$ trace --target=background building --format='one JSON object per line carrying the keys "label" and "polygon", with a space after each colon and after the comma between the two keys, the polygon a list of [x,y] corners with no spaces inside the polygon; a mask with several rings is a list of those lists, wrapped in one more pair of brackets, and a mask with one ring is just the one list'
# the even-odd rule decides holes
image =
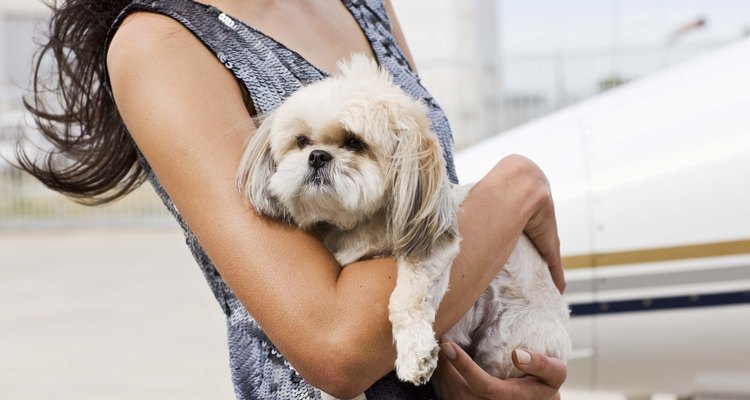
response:
{"label": "background building", "polygon": [[642,0],[634,1],[612,0],[605,1],[577,0],[558,2],[546,0],[513,1],[493,0],[392,0],[424,82],[446,110],[453,127],[456,146],[460,148],[608,89],[715,49],[747,35],[750,27],[750,4],[741,0]]}

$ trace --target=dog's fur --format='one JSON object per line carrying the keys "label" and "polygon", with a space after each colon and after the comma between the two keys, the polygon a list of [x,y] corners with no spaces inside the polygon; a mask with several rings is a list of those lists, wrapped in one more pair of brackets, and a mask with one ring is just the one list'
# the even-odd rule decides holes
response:
{"label": "dog's fur", "polygon": [[[450,267],[459,250],[457,209],[470,187],[454,187],[448,180],[443,156],[437,138],[431,131],[426,107],[406,94],[392,82],[390,75],[364,56],[354,56],[350,62],[340,65],[341,74],[309,85],[296,91],[276,110],[265,116],[249,143],[240,167],[238,182],[240,192],[260,214],[288,222],[317,233],[342,266],[364,258],[394,256],[398,265],[397,285],[390,298],[389,315],[397,350],[396,371],[401,380],[419,385],[427,382],[435,369],[439,347],[432,328],[437,308],[448,287]],[[568,310],[552,282],[546,265],[525,236],[504,268],[474,306],[445,337],[464,347],[484,369],[501,378],[520,375],[509,358],[513,348],[524,348],[565,359],[571,346],[567,330]]]}

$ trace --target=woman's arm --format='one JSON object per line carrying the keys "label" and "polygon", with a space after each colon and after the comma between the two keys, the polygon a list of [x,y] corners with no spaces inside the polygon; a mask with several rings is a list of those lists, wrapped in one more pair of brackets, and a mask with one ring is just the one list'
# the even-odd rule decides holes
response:
{"label": "woman's arm", "polygon": [[[341,270],[329,252],[316,238],[298,229],[260,217],[240,203],[235,187],[236,172],[247,138],[254,130],[236,80],[196,38],[173,20],[156,14],[137,13],[128,17],[115,36],[107,59],[115,98],[128,129],[175,204],[226,281],[282,353],[310,383],[342,398],[360,393],[393,368],[395,356],[386,306],[395,283],[396,263],[388,259],[361,261]],[[458,221],[464,240],[451,276],[451,289],[440,307],[435,328],[441,335],[463,315],[499,270],[527,222],[541,209],[548,192],[535,166],[523,158],[512,157],[505,160],[472,190]]]}

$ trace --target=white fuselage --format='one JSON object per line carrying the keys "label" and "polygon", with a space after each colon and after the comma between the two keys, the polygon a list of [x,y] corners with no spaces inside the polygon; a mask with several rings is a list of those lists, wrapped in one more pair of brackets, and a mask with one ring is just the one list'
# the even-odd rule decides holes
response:
{"label": "white fuselage", "polygon": [[539,164],[550,179],[556,206],[568,286],[566,297],[572,306],[573,359],[569,362],[568,388],[611,390],[637,395],[652,393],[696,394],[705,393],[750,396],[750,66],[750,39],[707,56],[637,81],[488,140],[457,154],[457,168],[462,182],[478,181],[503,154],[524,154]]}

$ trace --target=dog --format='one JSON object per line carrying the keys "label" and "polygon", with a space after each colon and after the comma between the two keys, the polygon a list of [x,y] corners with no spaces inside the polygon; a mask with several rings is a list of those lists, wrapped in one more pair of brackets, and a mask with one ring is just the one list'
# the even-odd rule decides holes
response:
{"label": "dog", "polygon": [[[439,347],[432,327],[437,309],[448,287],[451,264],[461,249],[456,216],[460,205],[471,187],[452,185],[447,176],[445,163],[437,137],[431,131],[427,108],[394,84],[390,75],[365,56],[355,54],[348,62],[339,64],[339,74],[300,88],[275,110],[262,118],[244,153],[238,173],[238,190],[259,214],[315,232],[343,267],[358,260],[377,257],[395,257],[398,269],[396,286],[391,295],[388,309],[397,355],[395,367],[399,379],[418,385],[428,382],[436,366]],[[551,279],[547,266],[527,238],[522,237],[502,271],[458,324],[443,337],[464,347],[482,367],[495,376],[503,378],[521,375],[511,362],[511,351],[520,347],[563,359],[570,353],[570,340],[567,328],[569,311]]]}

